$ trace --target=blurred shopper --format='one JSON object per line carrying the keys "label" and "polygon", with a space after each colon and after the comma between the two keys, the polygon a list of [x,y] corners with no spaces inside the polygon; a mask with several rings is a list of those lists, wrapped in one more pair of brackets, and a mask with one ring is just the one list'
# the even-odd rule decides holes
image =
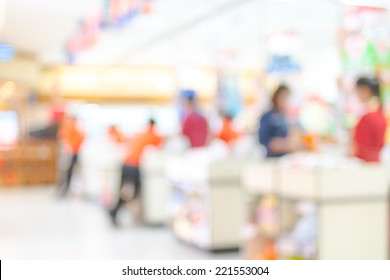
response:
{"label": "blurred shopper", "polygon": [[162,137],[156,132],[155,127],[155,120],[150,118],[147,130],[142,133],[134,138],[131,142],[131,146],[126,156],[122,167],[119,197],[117,203],[114,208],[110,210],[110,216],[112,221],[114,225],[118,225],[117,220],[117,214],[120,209],[125,203],[127,201],[129,201],[139,197],[141,184],[140,164],[142,157],[144,151],[147,146],[159,146],[162,142]]}
{"label": "blurred shopper", "polygon": [[238,139],[240,135],[240,133],[236,131],[233,127],[233,120],[231,116],[227,114],[225,114],[222,125],[222,128],[220,132],[219,133],[218,138],[222,140],[228,144]]}
{"label": "blurred shopper", "polygon": [[124,142],[125,141],[125,137],[121,130],[115,125],[110,125],[107,131],[107,132],[109,139],[118,144],[120,144]]}
{"label": "blurred shopper", "polygon": [[182,134],[187,137],[189,141],[192,148],[197,148],[206,146],[208,138],[209,130],[207,121],[203,115],[200,112],[196,105],[195,98],[191,96],[187,98],[186,105],[186,116],[183,123],[182,130]]}
{"label": "blurred shopper", "polygon": [[284,85],[280,85],[274,93],[271,100],[272,109],[263,115],[260,122],[259,137],[259,142],[267,149],[267,157],[279,157],[294,151],[298,149],[301,144],[296,135],[296,133],[292,133],[287,120],[286,114],[289,96],[290,96],[290,91],[288,87]]}
{"label": "blurred shopper", "polygon": [[196,97],[196,93],[194,90],[190,89],[184,89],[180,91],[179,96],[178,110],[179,114],[179,119],[181,123],[183,123],[188,114],[187,109],[187,103],[188,99],[195,99]]}
{"label": "blurred shopper", "polygon": [[51,120],[50,124],[46,126],[39,129],[33,130],[29,133],[31,138],[37,139],[50,140],[54,140],[52,141],[58,140],[57,136],[62,122],[65,117],[65,109],[63,105],[61,104],[55,104],[51,109]]}
{"label": "blurred shopper", "polygon": [[387,125],[385,117],[383,113],[380,95],[380,85],[378,79],[371,79],[363,76],[362,78],[358,79],[356,83],[357,96],[362,103],[364,107],[365,112],[356,125],[354,132],[353,141],[354,153],[356,157],[368,162],[379,162],[380,153],[384,145],[385,135]]}
{"label": "blurred shopper", "polygon": [[58,135],[59,140],[62,142],[65,152],[70,158],[70,163],[66,169],[60,184],[60,193],[62,196],[66,196],[69,190],[70,185],[74,169],[78,161],[79,153],[81,147],[84,141],[84,134],[76,118],[72,116],[65,118],[59,130]]}

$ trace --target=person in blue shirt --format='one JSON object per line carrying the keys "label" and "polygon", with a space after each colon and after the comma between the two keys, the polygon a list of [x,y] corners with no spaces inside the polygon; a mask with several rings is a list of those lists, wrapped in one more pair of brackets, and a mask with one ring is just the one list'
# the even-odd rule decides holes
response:
{"label": "person in blue shirt", "polygon": [[286,115],[287,106],[290,93],[290,89],[285,85],[280,85],[274,93],[271,100],[272,108],[262,116],[260,123],[259,136],[259,141],[266,149],[267,153],[266,157],[279,157],[294,151],[294,144],[290,141],[289,134],[289,126]]}

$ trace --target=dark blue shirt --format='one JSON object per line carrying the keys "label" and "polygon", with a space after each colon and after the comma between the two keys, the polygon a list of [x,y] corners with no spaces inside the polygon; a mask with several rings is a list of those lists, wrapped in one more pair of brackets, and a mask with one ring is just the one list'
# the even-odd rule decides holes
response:
{"label": "dark blue shirt", "polygon": [[267,157],[279,157],[284,155],[286,153],[275,153],[270,150],[269,146],[272,139],[276,138],[286,138],[288,134],[289,126],[285,115],[281,113],[274,110],[271,110],[263,115],[260,122],[259,137],[259,142],[266,148],[267,152]]}

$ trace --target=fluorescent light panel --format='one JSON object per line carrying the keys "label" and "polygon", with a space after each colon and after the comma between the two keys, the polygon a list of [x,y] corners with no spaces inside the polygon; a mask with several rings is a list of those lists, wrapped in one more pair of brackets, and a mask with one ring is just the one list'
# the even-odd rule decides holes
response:
{"label": "fluorescent light panel", "polygon": [[345,5],[361,6],[379,8],[389,8],[389,0],[340,0],[340,4],[341,3]]}

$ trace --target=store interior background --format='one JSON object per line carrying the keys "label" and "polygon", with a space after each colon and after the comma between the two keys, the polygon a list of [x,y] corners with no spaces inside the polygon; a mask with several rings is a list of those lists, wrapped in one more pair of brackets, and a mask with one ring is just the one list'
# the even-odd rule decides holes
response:
{"label": "store interior background", "polygon": [[[385,112],[390,118],[390,11],[390,2],[385,0],[160,0],[129,1],[77,0],[0,0],[0,258],[21,259],[209,259],[340,258],[388,258],[389,247],[388,188],[388,173],[371,169],[346,156],[349,134],[359,109],[353,94],[354,79],[361,74],[381,74],[388,83],[385,88]],[[272,174],[280,168],[264,160],[264,152],[257,139],[258,120],[268,106],[272,91],[282,81],[292,87],[291,117],[299,121],[318,144],[314,150],[290,159],[305,176],[318,161],[328,168],[341,165],[358,166],[367,177],[359,197],[363,208],[348,206],[346,211],[335,209],[306,188],[290,200],[301,200],[301,204],[277,207],[274,196],[260,202],[264,186],[267,196],[274,185]],[[144,162],[146,187],[141,202],[149,214],[142,223],[134,219],[131,207],[120,212],[121,228],[112,227],[106,211],[117,197],[120,163],[124,148],[110,142],[106,134],[109,125],[116,124],[126,135],[131,136],[143,130],[150,115],[156,119],[158,130],[166,139],[162,149],[148,149]],[[179,91],[193,88],[212,131],[216,133],[222,124],[217,108],[225,101],[238,113],[234,120],[235,127],[244,135],[232,148],[216,140],[197,155],[189,155],[180,136]],[[34,139],[33,132],[51,126],[54,111],[63,110],[79,118],[87,135],[69,198],[61,200],[54,196],[61,156],[55,141]],[[294,223],[272,226],[277,211],[296,212],[295,225],[302,209],[315,207],[319,218],[303,230],[303,239],[316,236],[310,245],[297,248],[287,241],[288,231],[294,231]],[[113,18],[108,26],[101,28],[99,18],[113,2],[130,3],[127,10],[122,7],[123,19]],[[343,224],[331,218],[340,213],[349,221],[355,214],[372,223],[352,223],[351,232],[337,231]],[[268,224],[257,230],[250,217],[251,207],[263,207]],[[341,181],[335,179],[335,190],[348,185],[343,197],[354,193],[351,180],[352,172]],[[387,146],[382,155],[383,166],[390,158],[390,152]],[[343,243],[354,235],[354,250]],[[293,177],[299,185],[314,181]],[[178,185],[201,187],[199,192]],[[371,41],[376,50],[371,52],[366,43]],[[229,94],[219,91],[223,82]],[[280,246],[288,253],[275,253]],[[370,193],[369,182],[377,182]],[[333,244],[337,244],[339,252],[332,252]]]}

